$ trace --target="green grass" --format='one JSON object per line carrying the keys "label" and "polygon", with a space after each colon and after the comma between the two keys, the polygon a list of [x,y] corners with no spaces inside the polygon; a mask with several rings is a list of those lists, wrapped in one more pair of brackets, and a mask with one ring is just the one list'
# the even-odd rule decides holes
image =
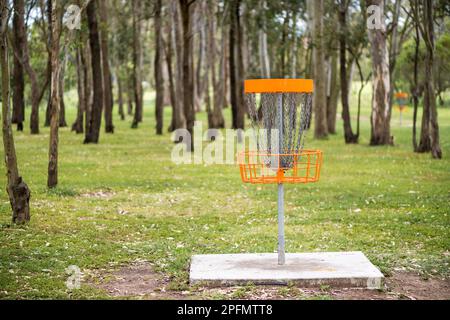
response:
{"label": "green grass", "polygon": [[[191,255],[205,253],[271,252],[276,250],[277,233],[276,218],[276,186],[243,185],[237,167],[228,165],[175,165],[170,161],[171,143],[169,134],[155,136],[152,97],[147,95],[144,122],[137,131],[130,129],[130,118],[122,122],[115,116],[116,133],[109,135],[102,133],[99,145],[82,145],[83,136],[71,133],[69,127],[60,130],[59,187],[49,192],[46,187],[47,160],[49,132],[45,127],[39,136],[31,136],[28,129],[23,133],[14,133],[21,174],[32,190],[31,207],[32,220],[28,226],[12,226],[8,199],[3,188],[0,197],[0,298],[14,299],[33,298],[107,298],[106,293],[85,284],[78,290],[71,292],[67,289],[65,269],[70,265],[77,265],[87,274],[96,268],[111,269],[137,259],[150,260],[157,270],[170,278],[170,289],[185,290],[188,286],[188,268]],[[411,150],[411,109],[405,114],[403,127],[398,127],[398,112],[393,112],[392,131],[396,143],[395,147],[368,147],[370,94],[368,86],[364,98],[361,140],[359,145],[345,145],[342,136],[342,122],[338,122],[339,133],[323,141],[307,140],[308,147],[322,149],[325,157],[320,183],[308,185],[291,185],[286,187],[286,247],[288,252],[362,250],[387,276],[396,269],[414,270],[425,275],[449,276],[450,236],[450,108],[438,109],[444,160],[432,160],[429,154],[414,154]],[[68,98],[67,118],[70,125],[75,116],[73,93]],[[170,119],[170,108],[165,113],[166,128]],[[6,185],[5,175],[1,175],[0,185]],[[205,113],[199,113],[198,118],[205,121]],[[226,113],[228,127],[230,115],[228,108]],[[351,103],[355,106],[354,94]]]}

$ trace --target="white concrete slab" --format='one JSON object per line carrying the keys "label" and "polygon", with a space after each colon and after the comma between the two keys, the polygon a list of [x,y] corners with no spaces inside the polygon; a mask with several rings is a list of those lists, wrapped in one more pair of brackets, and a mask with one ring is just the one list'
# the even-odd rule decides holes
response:
{"label": "white concrete slab", "polygon": [[384,276],[366,257],[362,252],[318,252],[314,253],[286,253],[286,264],[281,266],[277,264],[277,253],[250,254],[193,255],[191,263],[190,272],[190,283],[215,286],[252,284],[277,285],[284,285],[292,283],[304,287],[317,287],[323,285],[328,285],[332,287],[356,287],[372,289],[378,289],[382,288]]}

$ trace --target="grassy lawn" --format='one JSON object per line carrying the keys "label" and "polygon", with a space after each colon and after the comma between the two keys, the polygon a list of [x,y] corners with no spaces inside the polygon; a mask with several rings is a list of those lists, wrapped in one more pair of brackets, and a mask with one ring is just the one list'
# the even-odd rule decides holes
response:
{"label": "grassy lawn", "polygon": [[[122,122],[115,116],[116,132],[112,135],[101,134],[100,145],[82,145],[83,136],[71,133],[69,127],[60,130],[59,188],[49,192],[46,187],[47,160],[49,132],[45,127],[39,136],[31,136],[26,122],[26,133],[15,133],[20,171],[32,191],[31,206],[32,219],[30,225],[19,227],[11,225],[10,205],[4,187],[7,181],[3,173],[0,179],[0,298],[107,298],[107,293],[84,282],[80,290],[69,291],[65,284],[67,277],[65,270],[69,265],[77,265],[87,275],[99,268],[109,270],[139,259],[150,261],[155,269],[170,280],[169,289],[179,291],[188,290],[188,268],[191,254],[209,253],[275,252],[277,244],[276,203],[276,186],[255,186],[242,184],[237,166],[225,165],[175,165],[169,160],[173,145],[168,133],[158,137],[154,133],[153,99],[147,94],[143,122],[138,130],[130,129],[131,117]],[[448,278],[450,255],[450,108],[439,108],[439,117],[444,160],[432,160],[430,154],[414,154],[411,150],[411,107],[405,115],[402,127],[398,126],[398,111],[393,111],[392,132],[395,137],[395,147],[368,147],[370,94],[367,88],[363,101],[361,141],[359,145],[345,145],[342,136],[342,123],[338,121],[339,134],[323,141],[314,141],[310,132],[307,142],[308,148],[318,148],[324,151],[324,163],[320,183],[308,185],[290,185],[286,187],[286,250],[290,252],[362,250],[386,276],[399,269],[417,271],[427,277],[435,275]],[[67,118],[70,125],[75,117],[75,102],[72,95],[68,100]],[[170,119],[170,108],[165,113],[166,128]],[[206,123],[206,114],[200,113],[198,118]],[[353,93],[352,108],[357,104]],[[226,113],[229,127],[230,109]]]}

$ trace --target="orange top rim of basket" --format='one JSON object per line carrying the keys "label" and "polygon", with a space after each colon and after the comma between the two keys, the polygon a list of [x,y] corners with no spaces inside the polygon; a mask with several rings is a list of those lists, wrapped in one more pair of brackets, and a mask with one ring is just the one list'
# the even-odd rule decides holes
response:
{"label": "orange top rim of basket", "polygon": [[396,94],[395,92],[395,97],[398,98],[404,98],[404,99],[408,98],[408,94],[404,92],[397,92]]}
{"label": "orange top rim of basket", "polygon": [[266,151],[243,151],[238,153],[238,164],[241,165],[245,163],[245,158],[249,156],[258,157],[264,156],[265,157],[275,157],[296,156],[306,156],[310,155],[317,156],[322,156],[323,154],[322,150],[305,149],[295,153],[273,153]]}
{"label": "orange top rim of basket", "polygon": [[312,93],[314,88],[313,80],[309,79],[251,79],[245,80],[244,87],[245,93]]}

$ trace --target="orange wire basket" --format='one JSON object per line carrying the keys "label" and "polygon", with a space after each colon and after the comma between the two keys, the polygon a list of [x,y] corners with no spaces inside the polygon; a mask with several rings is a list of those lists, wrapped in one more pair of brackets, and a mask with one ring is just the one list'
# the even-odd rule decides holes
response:
{"label": "orange wire basket", "polygon": [[320,177],[320,172],[323,159],[323,153],[319,150],[304,150],[296,154],[276,154],[253,151],[249,151],[243,152],[238,155],[238,160],[242,181],[246,183],[259,184],[304,183],[310,183],[317,182]]}

